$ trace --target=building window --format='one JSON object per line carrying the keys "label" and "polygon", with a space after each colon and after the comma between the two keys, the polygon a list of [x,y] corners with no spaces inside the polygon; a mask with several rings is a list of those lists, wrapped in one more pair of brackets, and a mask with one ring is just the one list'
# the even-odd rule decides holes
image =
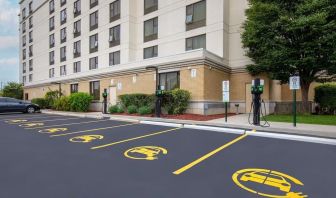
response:
{"label": "building window", "polygon": [[23,72],[22,70],[23,74],[26,73],[26,63],[24,61],[23,66]]}
{"label": "building window", "polygon": [[110,22],[116,21],[116,20],[120,19],[120,0],[117,0],[113,2],[110,5]]}
{"label": "building window", "polygon": [[29,20],[29,28],[32,28],[33,26],[33,17],[30,17]]}
{"label": "building window", "polygon": [[90,31],[91,31],[98,28],[98,11],[95,12],[90,14]]}
{"label": "building window", "polygon": [[55,7],[54,0],[51,0],[49,3],[49,13],[51,14],[55,11]]}
{"label": "building window", "polygon": [[145,42],[157,39],[158,37],[158,19],[157,17],[152,19],[151,19],[144,22],[144,42]]}
{"label": "building window", "polygon": [[32,82],[33,80],[33,74],[29,74],[29,82]]}
{"label": "building window", "polygon": [[55,26],[55,22],[54,17],[51,17],[49,20],[49,31],[50,31],[54,30]]}
{"label": "building window", "polygon": [[60,61],[62,62],[66,61],[66,46],[62,47],[60,49]]}
{"label": "building window", "polygon": [[120,51],[115,51],[117,52],[113,52],[109,54],[109,65],[111,66],[120,64]]}
{"label": "building window", "polygon": [[52,35],[49,35],[49,47],[52,48],[55,46],[55,39],[54,34],[50,34]]}
{"label": "building window", "polygon": [[29,57],[32,57],[33,55],[33,46],[31,46],[33,45],[29,46]]}
{"label": "building window", "polygon": [[89,43],[90,47],[90,53],[97,52],[98,50],[98,34],[96,34],[91,36],[90,37],[90,45]]}
{"label": "building window", "polygon": [[54,58],[55,56],[54,51],[50,51],[52,52],[49,52],[49,64],[52,65],[55,63]]}
{"label": "building window", "polygon": [[110,47],[114,47],[115,46],[120,45],[120,25],[110,28],[110,30],[109,43]]}
{"label": "building window", "polygon": [[26,22],[23,22],[22,25],[22,32],[25,33],[26,31]]}
{"label": "building window", "polygon": [[50,68],[52,69],[49,69],[49,78],[53,78],[55,75],[55,73],[54,68]]}
{"label": "building window", "polygon": [[78,93],[78,84],[70,84],[70,91],[71,95],[73,93]]}
{"label": "building window", "polygon": [[186,49],[187,51],[192,50],[199,49],[201,48],[206,49],[206,35],[204,34],[205,35],[201,35],[189,38],[186,39]]}
{"label": "building window", "polygon": [[75,38],[81,35],[81,20],[77,20],[79,21],[74,22],[74,38]]}
{"label": "building window", "polygon": [[98,0],[90,0],[90,8],[92,8],[98,5]]}
{"label": "building window", "polygon": [[186,11],[186,29],[187,31],[190,30],[197,28],[202,27],[206,25],[206,1],[204,0],[187,6]]}
{"label": "building window", "polygon": [[159,79],[160,87],[167,91],[175,89],[180,87],[180,76],[179,72],[172,72],[168,73],[163,73],[159,74]]}
{"label": "building window", "polygon": [[31,60],[33,59],[29,60],[29,71],[33,71],[33,60]]}
{"label": "building window", "polygon": [[144,59],[146,59],[156,57],[158,56],[158,46],[154,46],[146,48],[144,50]]}
{"label": "building window", "polygon": [[81,13],[81,0],[78,0],[74,2],[74,18],[80,15]]}
{"label": "building window", "polygon": [[24,61],[26,58],[26,49],[23,49],[22,52],[22,57]]}
{"label": "building window", "polygon": [[89,61],[89,69],[92,70],[99,68],[98,67],[98,57],[92,57],[94,58],[90,58]]}
{"label": "building window", "polygon": [[32,5],[33,2],[31,1],[29,4],[29,14],[32,14],[33,10]]}
{"label": "building window", "polygon": [[23,35],[22,38],[22,45],[23,47],[26,46],[26,35]]}
{"label": "building window", "polygon": [[66,9],[63,9],[60,14],[60,18],[61,24],[62,26],[65,22],[66,23],[67,18]]}
{"label": "building window", "polygon": [[61,44],[62,43],[66,42],[67,38],[66,33],[66,28],[62,28],[64,29],[61,29],[60,34],[61,39],[60,37],[61,40]]}
{"label": "building window", "polygon": [[77,73],[81,72],[81,62],[79,61],[75,62],[74,61],[73,69],[73,73]]}
{"label": "building window", "polygon": [[158,0],[144,0],[144,14],[147,14],[157,10],[158,8]]}
{"label": "building window", "polygon": [[24,85],[26,82],[26,76],[23,76],[23,80],[22,78],[23,82]]}
{"label": "building window", "polygon": [[33,33],[34,32],[30,31],[28,37],[29,35],[29,43],[32,43],[33,41]]}
{"label": "building window", "polygon": [[23,8],[22,13],[22,19],[23,21],[26,17],[26,10],[27,9]]}
{"label": "building window", "polygon": [[60,0],[61,7],[66,4],[66,0]]}
{"label": "building window", "polygon": [[65,76],[66,74],[66,65],[64,65],[60,67],[60,76]]}
{"label": "building window", "polygon": [[93,81],[91,82],[90,83],[90,95],[93,96],[93,100],[99,101],[100,99],[100,82],[98,81]]}
{"label": "building window", "polygon": [[80,57],[81,55],[81,41],[76,41],[78,42],[74,42],[74,55],[73,53],[74,58]]}

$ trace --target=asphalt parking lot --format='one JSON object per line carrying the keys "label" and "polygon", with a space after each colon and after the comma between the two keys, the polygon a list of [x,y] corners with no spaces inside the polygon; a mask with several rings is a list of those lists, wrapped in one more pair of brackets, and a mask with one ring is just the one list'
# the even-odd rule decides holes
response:
{"label": "asphalt parking lot", "polygon": [[221,197],[234,198],[252,198],[256,197],[295,198],[309,197],[316,198],[335,198],[336,158],[336,146],[331,145],[269,138],[219,132],[144,124],[103,119],[98,119],[42,114],[1,114],[0,119],[0,197],[7,198],[103,198],[107,197],[144,198],[217,198]]}

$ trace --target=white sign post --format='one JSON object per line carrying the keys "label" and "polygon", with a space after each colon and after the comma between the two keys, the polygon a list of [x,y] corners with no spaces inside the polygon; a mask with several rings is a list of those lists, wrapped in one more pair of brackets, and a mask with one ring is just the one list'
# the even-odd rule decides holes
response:
{"label": "white sign post", "polygon": [[230,95],[229,88],[230,86],[229,81],[223,81],[222,83],[223,97],[223,101],[225,104],[225,122],[227,122],[227,107],[228,103],[230,100]]}
{"label": "white sign post", "polygon": [[300,88],[300,76],[296,75],[292,76],[291,76],[289,80],[290,90],[293,90],[293,126],[296,127],[296,90],[299,90]]}

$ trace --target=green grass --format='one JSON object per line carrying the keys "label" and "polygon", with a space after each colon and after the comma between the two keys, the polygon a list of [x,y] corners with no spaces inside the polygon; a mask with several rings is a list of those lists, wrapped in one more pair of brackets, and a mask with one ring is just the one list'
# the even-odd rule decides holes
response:
{"label": "green grass", "polygon": [[[336,125],[336,115],[297,115],[297,123],[311,124],[330,125]],[[266,116],[266,118],[268,121],[275,122],[293,122],[293,116],[291,115],[270,115]]]}

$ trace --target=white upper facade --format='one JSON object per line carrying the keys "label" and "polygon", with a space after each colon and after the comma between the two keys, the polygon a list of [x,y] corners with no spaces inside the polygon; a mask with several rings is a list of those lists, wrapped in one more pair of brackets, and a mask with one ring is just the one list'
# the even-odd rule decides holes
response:
{"label": "white upper facade", "polygon": [[[98,0],[98,5],[89,6],[95,0],[54,0],[54,11],[50,13],[50,5],[52,0],[23,0],[19,3],[21,8],[20,21],[20,73],[22,82],[25,77],[25,85],[31,85],[92,75],[102,72],[127,69],[137,67],[179,60],[197,58],[200,54],[198,49],[192,50],[188,49],[190,42],[186,40],[192,37],[205,35],[204,45],[195,40],[195,46],[205,45],[205,50],[225,65],[234,68],[244,67],[249,61],[244,55],[240,40],[241,26],[244,20],[244,12],[248,5],[246,0],[157,0],[157,9],[152,7],[146,15],[144,1],[155,4],[156,0]],[[205,10],[205,23],[188,28],[198,16],[190,16],[190,10],[203,9],[200,2],[204,2]],[[157,36],[144,38],[144,22],[156,18],[157,21],[150,21],[157,24]],[[113,21],[110,20],[111,4],[120,1],[120,17]],[[111,41],[118,37],[110,34],[110,28],[120,26],[120,42],[111,46]],[[90,50],[90,36],[98,34],[98,47],[97,51]],[[98,12],[98,28],[90,28],[90,14]],[[144,59],[144,48],[156,46],[156,49],[152,48],[147,51],[155,54],[153,58]],[[74,23],[80,20],[80,36],[74,37]],[[80,41],[80,56],[74,56],[74,46],[76,41]],[[111,62],[110,56],[112,52],[120,53],[120,61]],[[90,59],[96,56],[98,60],[97,67],[90,68]],[[66,22],[61,24],[61,11],[66,9]],[[80,5],[80,14],[75,15],[75,1]],[[80,62],[80,71],[74,72],[74,62]],[[66,60],[61,61],[61,50],[65,48]],[[50,20],[54,16],[54,29],[50,31]],[[61,31],[66,34],[66,41],[61,43]],[[50,46],[50,35],[54,35],[54,46]],[[54,52],[54,64],[50,63],[50,53]],[[29,14],[29,5],[32,1],[32,12]],[[29,27],[29,20],[32,16],[32,27]],[[24,20],[22,12],[25,8],[26,16]],[[32,42],[29,41],[29,34],[32,34]],[[24,22],[26,30],[23,34],[23,26]],[[22,58],[25,49],[26,59]],[[33,53],[29,56],[29,47]],[[190,5],[198,4],[191,9]],[[26,72],[22,73],[25,64]],[[30,63],[32,71],[28,70]],[[150,28],[146,32],[154,31]],[[61,1],[64,3],[61,7]],[[25,39],[25,47],[23,39]]]}

